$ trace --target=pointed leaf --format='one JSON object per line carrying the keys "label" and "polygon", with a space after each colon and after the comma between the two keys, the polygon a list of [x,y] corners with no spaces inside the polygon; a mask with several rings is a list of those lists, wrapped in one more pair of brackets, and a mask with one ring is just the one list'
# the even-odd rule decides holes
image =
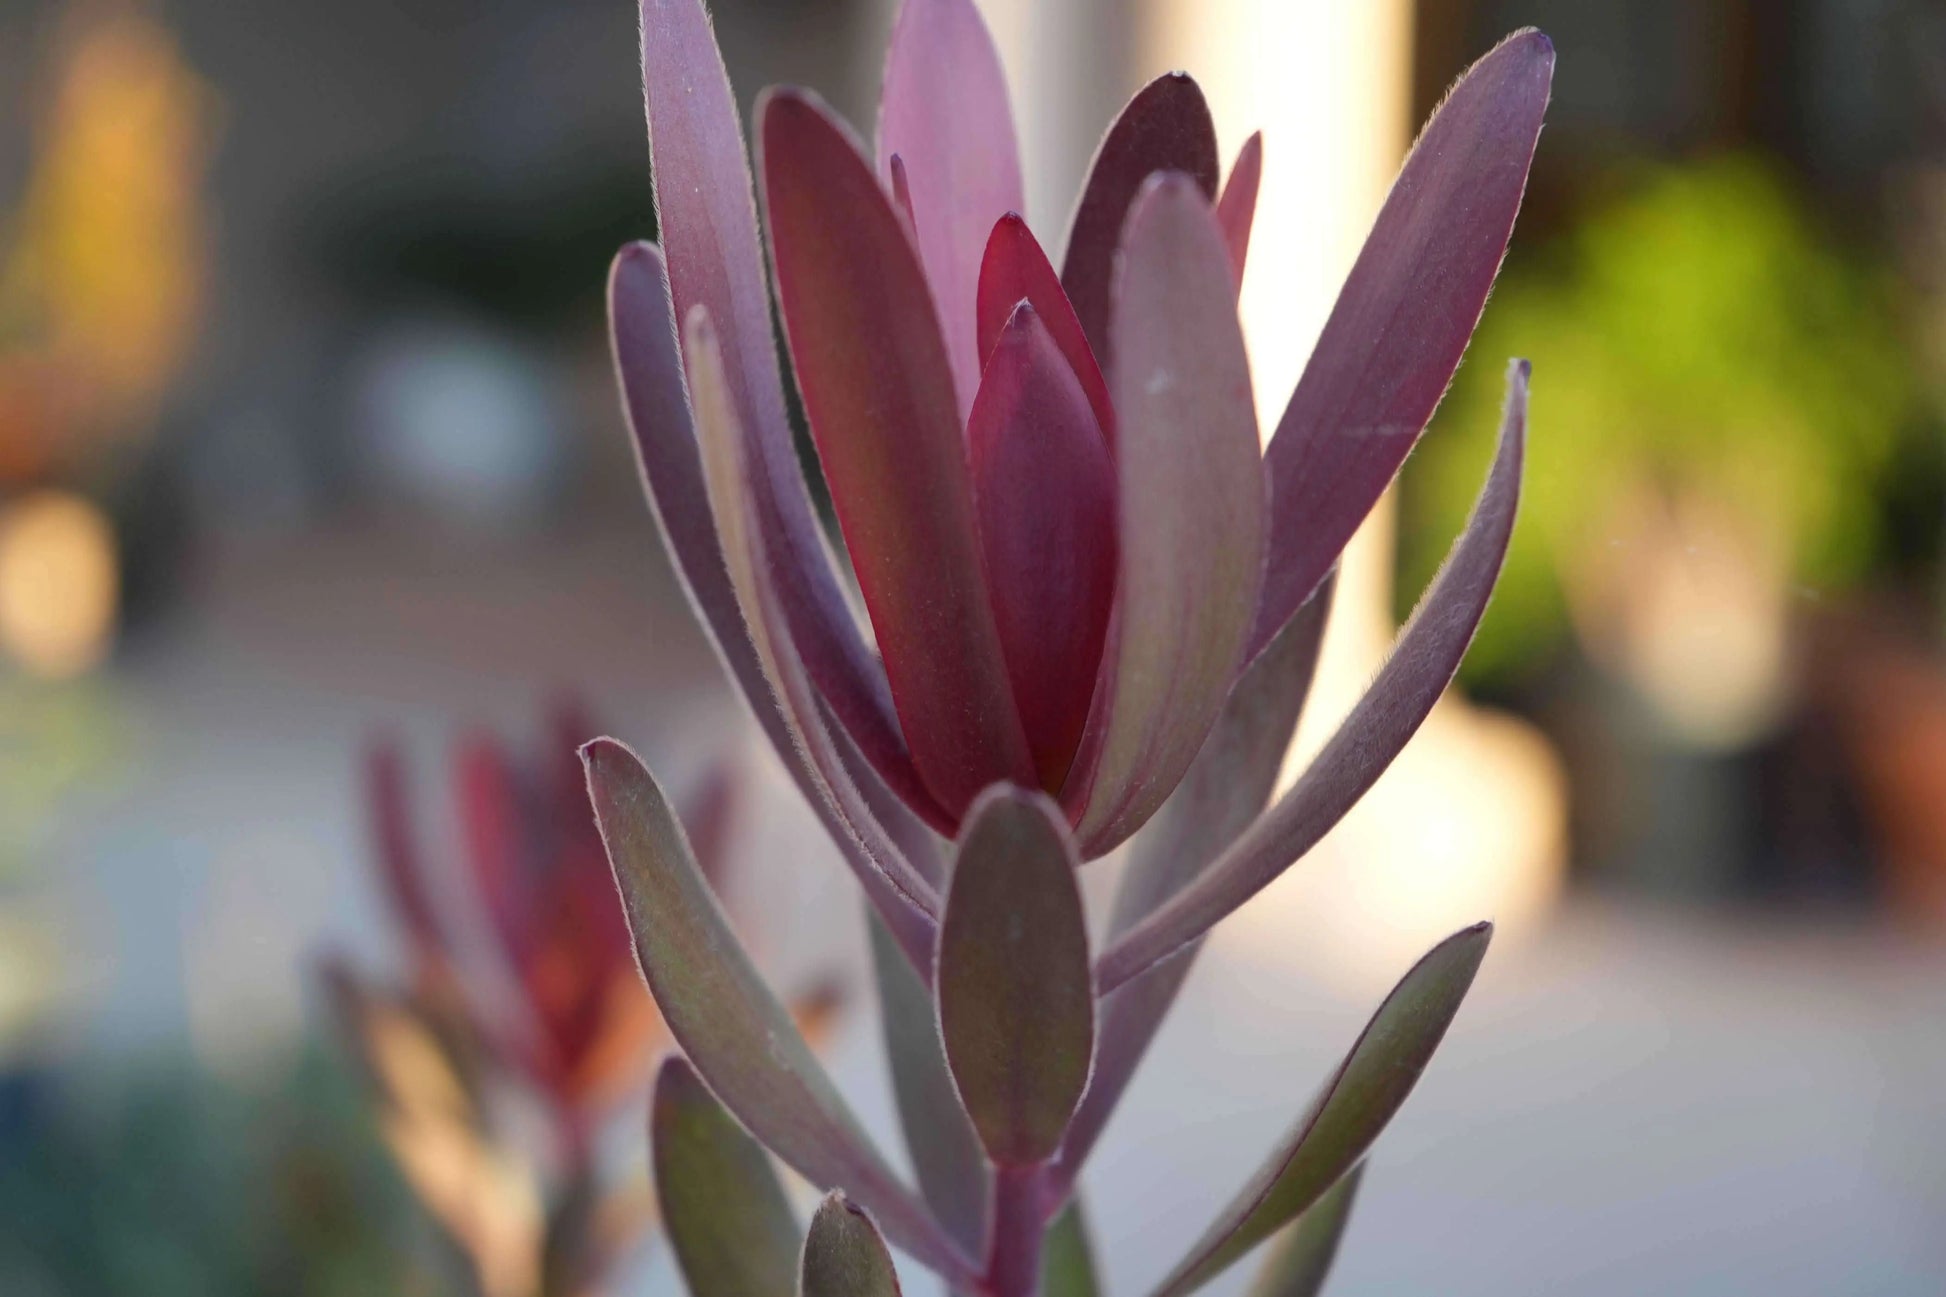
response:
{"label": "pointed leaf", "polygon": [[[651,508],[690,600],[743,697],[785,768],[822,819],[833,815],[828,797],[755,645],[754,607],[746,608],[730,573],[704,477],[695,424],[691,415],[679,342],[671,319],[667,278],[660,248],[639,242],[621,251],[610,274],[611,335]],[[734,414],[720,353],[710,381],[718,390],[711,399],[727,414],[721,421],[737,442],[735,462],[747,464],[742,426]],[[931,802],[906,758],[899,800],[907,804]],[[849,831],[833,825],[833,835],[855,869],[870,872],[878,867],[861,857]],[[918,948],[930,950],[929,928]],[[747,494],[759,493],[753,481]]]}
{"label": "pointed leaf", "polygon": [[1096,971],[1103,996],[1194,940],[1265,887],[1320,840],[1369,789],[1418,728],[1453,677],[1483,613],[1504,558],[1516,511],[1524,446],[1529,369],[1525,361],[1510,365],[1507,401],[1495,461],[1466,528],[1369,689],[1294,786],[1205,872],[1107,948]]}
{"label": "pointed leaf", "polygon": [[1366,1166],[1361,1163],[1275,1238],[1251,1288],[1249,1297],[1316,1297],[1322,1291],[1336,1257]]}
{"label": "pointed leaf", "polygon": [[1043,1245],[1042,1286],[1041,1297],[1099,1297],[1101,1288],[1086,1216],[1079,1197],[1074,1197],[1049,1227]]}
{"label": "pointed leaf", "polygon": [[620,889],[645,978],[676,1040],[723,1105],[758,1139],[814,1184],[838,1187],[876,1208],[889,1233],[917,1259],[962,1283],[971,1267],[886,1166],[781,1005],[757,972],[701,877],[684,835],[662,791],[634,754],[614,740],[601,739],[583,748],[592,800]]}
{"label": "pointed leaf", "polygon": [[1032,783],[1033,766],[1012,698],[983,575],[965,445],[949,369],[925,279],[895,211],[857,148],[826,110],[804,92],[771,91],[761,110],[764,185],[783,315],[814,440],[884,661],[900,720],[921,777],[950,817],[959,815],[982,787],[1000,778]]}
{"label": "pointed leaf", "polygon": [[519,786],[511,757],[495,736],[479,731],[462,740],[454,754],[455,798],[459,808],[461,837],[464,845],[470,898],[484,914],[504,956],[517,965],[523,960],[536,882],[529,859],[530,829],[522,814],[526,791]]}
{"label": "pointed leaf", "polygon": [[983,353],[975,341],[975,302],[983,249],[995,219],[1024,207],[1024,187],[1005,77],[991,36],[973,0],[904,0],[893,30],[883,84],[877,144],[880,172],[890,179],[892,156],[900,157],[919,251],[937,308],[963,417],[969,409],[981,377]]}
{"label": "pointed leaf", "polygon": [[1262,132],[1256,132],[1248,138],[1234,162],[1218,203],[1218,215],[1238,283],[1242,282],[1262,176]]}
{"label": "pointed leaf", "polygon": [[[724,381],[739,425],[749,436],[753,493],[767,548],[778,571],[782,609],[812,677],[867,756],[896,789],[915,782],[883,672],[863,639],[835,573],[811,505],[785,407],[742,129],[728,78],[701,0],[641,0],[643,76],[655,198],[673,308],[660,337],[673,340],[674,328],[700,304],[717,323],[725,353]],[[631,395],[630,405],[638,440],[675,438],[679,405],[644,406]],[[616,335],[625,383],[638,354]]]}
{"label": "pointed leaf", "polygon": [[1113,316],[1118,348],[1112,383],[1118,417],[1120,580],[1115,618],[1089,731],[1062,800],[1079,813],[1077,834],[1089,859],[1109,851],[1148,819],[1177,784],[1201,747],[1236,677],[1263,575],[1264,489],[1248,363],[1236,311],[1234,283],[1214,211],[1191,178],[1172,172],[1152,180],[1130,213]]}
{"label": "pointed leaf", "polygon": [[820,697],[818,711],[822,721],[820,726],[855,792],[858,811],[876,822],[885,839],[908,864],[915,881],[924,883],[934,895],[944,886],[946,871],[942,838],[919,816],[910,803],[889,788],[859,750],[851,734],[839,724]]}
{"label": "pointed leaf", "polygon": [[1031,303],[1022,301],[993,348],[968,427],[967,437],[988,589],[1014,697],[1042,788],[1058,789],[1067,775],[1088,716],[1117,582],[1115,466],[1081,386]]}
{"label": "pointed leaf", "polygon": [[687,346],[706,489],[718,522],[729,579],[750,618],[746,624],[765,686],[777,696],[792,756],[804,773],[801,786],[873,902],[917,968],[930,971],[936,893],[890,835],[850,776],[844,748],[825,725],[824,700],[811,688],[781,611],[756,516],[755,495],[744,467],[744,442],[727,394],[720,352],[708,313],[699,306],[689,323]]}
{"label": "pointed leaf", "polygon": [[869,925],[884,1037],[904,1137],[924,1195],[935,1216],[969,1254],[978,1256],[985,1243],[990,1173],[983,1150],[963,1108],[947,1066],[931,993],[874,916]]}
{"label": "pointed leaf", "polygon": [[389,743],[374,746],[366,756],[366,799],[375,854],[393,916],[412,944],[412,955],[428,969],[443,968],[450,963],[446,940],[427,888],[423,862],[412,826],[402,759],[397,747]]}
{"label": "pointed leaf", "polygon": [[817,799],[802,752],[795,744],[753,644],[745,613],[730,579],[707,492],[691,414],[662,249],[640,241],[623,248],[612,265],[609,288],[611,336],[626,407],[651,509],[688,597],[749,708],[808,801]]}
{"label": "pointed leaf", "polygon": [[1114,415],[1106,381],[1076,314],[1048,258],[1024,220],[1016,213],[1007,213],[993,227],[983,258],[978,287],[978,350],[985,365],[1019,302],[1026,301],[1033,306],[1082,386],[1104,436],[1113,444]]}
{"label": "pointed leaf", "polygon": [[1422,958],[1389,995],[1307,1113],[1158,1290],[1155,1297],[1179,1297],[1202,1286],[1279,1229],[1302,1214],[1357,1165],[1413,1089],[1453,1019],[1485,955],[1493,926],[1483,923],[1454,934]]}
{"label": "pointed leaf", "polygon": [[656,1080],[651,1113],[651,1148],[654,1181],[662,1221],[691,1297],[785,1297],[793,1291],[798,1258],[798,1227],[782,1186],[765,1151],[723,1109],[681,1055],[666,1059]]}
{"label": "pointed leaf", "polygon": [[1110,321],[1116,257],[1130,209],[1149,176],[1164,170],[1191,175],[1208,198],[1216,197],[1220,163],[1214,126],[1206,100],[1194,80],[1179,71],[1156,79],[1140,90],[1123,109],[1100,144],[1071,224],[1061,280],[1102,369],[1113,372]]}
{"label": "pointed leaf", "polygon": [[1088,968],[1086,921],[1074,871],[1078,865],[1064,820],[1052,802],[1042,795],[1000,785],[984,794],[969,814],[956,857],[940,931],[935,990],[945,1052],[962,1102],[990,1158],[1003,1167],[1033,1165],[1055,1152],[1086,1084],[1093,1042],[1093,1000]]}
{"label": "pointed leaf", "polygon": [[[1235,686],[1212,733],[1180,786],[1132,844],[1129,863],[1118,888],[1108,930],[1110,941],[1127,931],[1215,861],[1264,808],[1279,773],[1314,672],[1333,587],[1329,580]],[[1148,971],[1101,1002],[1096,1062],[1089,1089],[1069,1131],[1059,1162],[1063,1177],[1071,1183],[1107,1123],[1189,971],[1200,941]]]}
{"label": "pointed leaf", "polygon": [[798,1294],[802,1297],[900,1297],[900,1288],[891,1257],[871,1219],[840,1192],[829,1193],[815,1213],[803,1247]]}
{"label": "pointed leaf", "polygon": [[1547,37],[1530,29],[1509,38],[1463,75],[1428,124],[1395,181],[1320,337],[1266,454],[1271,488],[1271,543],[1264,598],[1252,639],[1253,652],[1261,649],[1321,580],[1415,444],[1460,362],[1507,247],[1548,100],[1555,54]]}

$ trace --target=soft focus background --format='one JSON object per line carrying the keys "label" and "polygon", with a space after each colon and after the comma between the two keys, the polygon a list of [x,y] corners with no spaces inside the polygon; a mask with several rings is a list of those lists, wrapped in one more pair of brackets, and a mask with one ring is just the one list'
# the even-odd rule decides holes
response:
{"label": "soft focus background", "polygon": [[[1262,402],[1273,421],[1414,128],[1456,73],[1511,28],[1540,24],[1559,48],[1555,101],[1514,247],[1468,362],[1398,490],[1356,543],[1298,761],[1350,703],[1457,528],[1484,469],[1504,359],[1536,363],[1529,487],[1506,578],[1456,692],[1360,812],[1216,938],[1088,1178],[1110,1280],[1131,1293],[1170,1262],[1304,1100],[1384,988],[1434,936],[1492,914],[1503,935],[1427,1082],[1377,1152],[1332,1291],[1342,1294],[1939,1294],[1946,1286],[1946,12],[1933,0],[1064,0],[983,0],[1013,74],[1035,224],[1052,243],[1107,117],[1148,75],[1184,65],[1207,85],[1228,152],[1261,125],[1269,167],[1243,306]],[[550,699],[573,693],[680,782],[711,762],[747,759],[730,888],[780,983],[850,978],[832,1066],[892,1143],[851,888],[731,701],[659,553],[610,388],[600,289],[614,247],[653,228],[628,0],[361,0],[254,7],[214,0],[11,0],[0,6],[0,1291],[13,1295],[458,1293],[441,1241],[410,1204],[321,1011],[316,970],[333,953],[382,971],[401,957],[375,878],[359,764],[375,736],[405,745],[420,828],[436,846],[456,836],[447,753],[481,726],[533,749]],[[808,81],[868,129],[890,0],[719,0],[718,27],[742,101],[771,80]],[[620,1176],[642,1163],[642,1121],[625,1105],[603,1147]],[[652,1243],[621,1290],[674,1291]]]}

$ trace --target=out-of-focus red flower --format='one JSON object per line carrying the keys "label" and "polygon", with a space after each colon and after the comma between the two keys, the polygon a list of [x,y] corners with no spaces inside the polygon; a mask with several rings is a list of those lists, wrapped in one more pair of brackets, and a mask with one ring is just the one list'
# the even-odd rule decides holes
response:
{"label": "out-of-focus red flower", "polygon": [[[594,1135],[619,1101],[636,1092],[670,1037],[641,979],[615,885],[589,805],[576,747],[597,731],[573,705],[553,712],[538,750],[524,762],[493,736],[478,732],[457,745],[451,768],[458,831],[456,859],[426,853],[400,752],[386,743],[368,754],[366,784],[376,872],[407,955],[405,985],[388,989],[335,959],[325,969],[333,1010],[371,1088],[380,1130],[416,1195],[466,1257],[487,1297],[583,1297],[650,1224],[653,1213],[645,1185],[612,1182],[595,1157]],[[683,805],[682,821],[712,880],[721,877],[735,798],[727,766],[706,770]],[[829,985],[819,985],[794,1004],[800,1020],[815,1037],[836,1003]],[[542,1128],[511,1119],[508,1100],[529,1095],[546,1119]]]}
{"label": "out-of-focus red flower", "polygon": [[[596,825],[589,809],[577,746],[597,731],[576,708],[564,705],[549,720],[549,738],[536,759],[523,765],[494,736],[478,732],[460,743],[452,768],[462,851],[460,867],[444,874],[460,902],[449,919],[438,904],[442,872],[430,868],[412,824],[410,800],[399,753],[389,745],[373,749],[366,774],[377,859],[396,921],[408,942],[418,994],[458,1016],[482,1048],[548,1100],[565,1138],[579,1139],[611,1099],[643,1076],[654,1050],[665,1041],[660,1019],[637,974],[634,952]],[[731,800],[728,774],[719,768],[702,778],[683,810],[684,823],[712,878],[720,874]],[[504,985],[516,993],[510,1000],[491,989]],[[483,938],[470,951],[466,936]]]}

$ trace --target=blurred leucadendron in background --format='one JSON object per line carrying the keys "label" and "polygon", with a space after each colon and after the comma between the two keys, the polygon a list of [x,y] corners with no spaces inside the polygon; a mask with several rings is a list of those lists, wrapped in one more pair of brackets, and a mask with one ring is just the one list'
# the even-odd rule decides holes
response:
{"label": "blurred leucadendron in background", "polygon": [[[378,872],[409,957],[406,986],[381,990],[338,961],[326,970],[333,1008],[370,1085],[383,1135],[415,1195],[455,1243],[484,1297],[574,1297],[592,1292],[653,1219],[647,1190],[616,1182],[596,1153],[601,1123],[640,1089],[668,1033],[641,983],[599,836],[590,817],[575,746],[596,730],[573,707],[552,716],[541,760],[523,767],[493,737],[477,736],[464,743],[454,763],[465,872],[431,868],[415,833],[399,752],[388,746],[374,750],[367,775]],[[684,805],[683,822],[706,877],[718,881],[724,870],[733,796],[725,770],[708,772]],[[822,1022],[831,998],[819,992],[798,1006],[807,1030]],[[523,1139],[518,1103],[538,1109],[540,1140]],[[457,889],[471,912],[454,913],[440,898]]]}
{"label": "blurred leucadendron in background", "polygon": [[[1187,75],[1163,76],[1132,99],[1099,148],[1058,272],[1020,216],[1022,182],[1006,89],[990,37],[970,0],[907,0],[893,34],[874,156],[807,90],[769,90],[757,104],[757,173],[788,354],[877,650],[854,620],[814,515],[792,439],[740,121],[700,0],[644,0],[642,55],[662,244],[625,248],[610,283],[615,352],[653,507],[690,594],[754,712],[871,899],[889,1053],[919,1191],[895,1177],[728,929],[681,823],[641,762],[610,739],[584,749],[591,791],[647,980],[685,1057],[664,1064],[653,1105],[653,1158],[662,1210],[683,1274],[698,1297],[895,1292],[888,1241],[961,1292],[1003,1297],[1097,1291],[1075,1180],[1206,934],[1320,840],[1399,752],[1453,676],[1493,588],[1512,526],[1522,462],[1528,367],[1512,365],[1498,448],[1470,521],[1368,694],[1297,784],[1265,809],[1312,671],[1338,554],[1413,447],[1461,358],[1508,242],[1549,94],[1554,51],[1539,32],[1516,33],[1461,78],[1408,158],[1267,449],[1262,449],[1236,306],[1263,159],[1261,139],[1246,141],[1224,185],[1208,105]],[[1281,1231],[1259,1291],[1304,1294],[1321,1284],[1367,1150],[1423,1072],[1486,952],[1483,924],[1444,941],[1408,973],[1301,1119],[1157,1290],[1190,1292]],[[1131,857],[1102,950],[1091,951],[1076,870],[1126,843]],[[831,1195],[803,1236],[763,1148]]]}

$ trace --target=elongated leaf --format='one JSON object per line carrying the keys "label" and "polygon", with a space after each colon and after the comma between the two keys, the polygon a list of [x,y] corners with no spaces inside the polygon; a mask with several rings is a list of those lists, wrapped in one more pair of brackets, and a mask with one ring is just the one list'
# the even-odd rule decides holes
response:
{"label": "elongated leaf", "polygon": [[899,1297],[900,1289],[891,1257],[870,1218],[842,1194],[834,1191],[824,1199],[814,1216],[803,1246],[798,1294],[802,1297]]}
{"label": "elongated leaf", "polygon": [[1078,864],[1064,819],[1049,798],[1001,785],[983,794],[968,817],[956,857],[940,930],[935,989],[944,1049],[962,1102],[990,1158],[1002,1167],[1031,1165],[1054,1153],[1086,1085],[1093,1043],[1093,999],[1089,976],[1086,921],[1074,871]]}
{"label": "elongated leaf", "polygon": [[[784,402],[743,134],[731,88],[701,0],[641,0],[643,76],[656,205],[673,306],[666,338],[701,305],[724,337],[724,381],[739,425],[748,434],[752,489],[767,550],[778,570],[781,605],[811,676],[868,758],[895,789],[917,784],[882,670],[866,644],[836,579],[806,488]],[[630,395],[638,440],[676,438],[675,406],[643,407]],[[625,384],[638,354],[618,333],[616,342]]]}
{"label": "elongated leaf", "polygon": [[855,789],[859,811],[875,821],[894,850],[910,865],[911,874],[935,893],[944,888],[946,871],[942,840],[904,799],[890,789],[858,749],[851,734],[838,723],[820,697],[821,730],[829,736],[829,748],[838,758],[842,771]]}
{"label": "elongated leaf", "polygon": [[[1245,673],[1232,692],[1214,729],[1180,786],[1131,845],[1129,863],[1115,898],[1108,931],[1111,940],[1128,930],[1213,863],[1263,809],[1271,793],[1313,676],[1334,585],[1327,582],[1273,644]],[[1096,1063],[1087,1094],[1071,1126],[1060,1157],[1060,1173],[1071,1183],[1108,1121],[1188,973],[1200,941],[1121,988],[1100,1004]]]}
{"label": "elongated leaf", "polygon": [[1454,373],[1484,306],[1513,228],[1549,95],[1555,53],[1546,36],[1528,29],[1509,38],[1465,73],[1430,121],[1401,170],[1336,303],[1274,436],[1265,458],[1271,481],[1271,540],[1264,598],[1251,642],[1260,651],[1324,576],[1415,444]]}
{"label": "elongated leaf", "polygon": [[875,1209],[890,1235],[916,1258],[960,1283],[971,1268],[885,1163],[746,954],[702,878],[680,826],[662,792],[634,754],[616,741],[602,738],[584,747],[591,797],[617,879],[645,977],[672,1034],[718,1098],[752,1134],[814,1184],[838,1187]]}
{"label": "elongated leaf", "polygon": [[744,609],[730,579],[706,488],[688,396],[662,249],[639,241],[624,248],[616,257],[609,280],[610,327],[618,373],[650,507],[691,604],[755,718],[808,801],[821,798],[804,755],[791,733],[755,648]]}
{"label": "elongated leaf", "polygon": [[1218,203],[1218,214],[1239,286],[1243,278],[1262,176],[1263,154],[1263,139],[1261,131],[1248,137],[1234,162]]}
{"label": "elongated leaf", "polygon": [[884,78],[877,141],[878,168],[889,179],[891,157],[900,156],[919,250],[940,316],[941,327],[964,418],[980,381],[983,356],[975,341],[975,302],[983,249],[995,219],[1026,206],[1018,149],[1004,74],[990,34],[973,0],[904,0],[893,30]]}
{"label": "elongated leaf", "polygon": [[[666,271],[660,248],[639,242],[622,250],[610,274],[611,332],[648,498],[685,590],[744,699],[790,776],[827,825],[852,867],[864,877],[881,870],[856,841],[857,834],[838,823],[824,780],[818,774],[756,646],[753,606],[747,610],[731,577],[708,493],[670,308]],[[741,423],[735,419],[720,355],[707,381],[717,389],[709,398],[725,412],[723,436],[736,438],[734,463],[747,464]],[[906,806],[930,800],[906,762],[906,789],[894,798]],[[930,927],[919,933],[908,920],[905,936],[930,955]]]}
{"label": "elongated leaf", "polygon": [[978,287],[978,347],[983,366],[989,359],[1016,307],[1024,301],[1032,305],[1080,383],[1104,436],[1113,444],[1114,413],[1105,378],[1057,274],[1027,224],[1018,214],[1010,213],[994,224],[983,258]]}
{"label": "elongated leaf", "polygon": [[1524,446],[1529,368],[1523,360],[1510,365],[1507,400],[1495,461],[1466,528],[1369,689],[1294,786],[1200,876],[1107,948],[1096,970],[1100,993],[1105,995],[1196,939],[1260,891],[1320,840],[1368,790],[1417,729],[1454,675],[1483,613],[1504,558],[1516,511]]}
{"label": "elongated leaf", "polygon": [[1151,181],[1130,212],[1113,315],[1118,347],[1112,383],[1120,423],[1118,449],[1121,578],[1112,636],[1086,737],[1062,800],[1079,811],[1077,834],[1089,859],[1111,850],[1148,819],[1175,787],[1201,747],[1235,679],[1261,584],[1264,535],[1264,490],[1248,364],[1236,312],[1234,283],[1217,218],[1195,182],[1170,172]]}
{"label": "elongated leaf", "polygon": [[654,1180],[662,1221],[691,1297],[786,1297],[794,1291],[799,1249],[798,1227],[787,1197],[765,1151],[720,1106],[685,1059],[672,1055],[663,1065],[656,1081],[651,1112],[651,1148]]}
{"label": "elongated leaf", "polygon": [[761,110],[764,187],[783,315],[813,436],[884,661],[898,713],[920,775],[949,816],[958,816],[982,787],[1001,778],[1032,784],[1033,764],[1013,701],[983,574],[963,433],[932,301],[916,255],[877,179],[841,126],[807,93],[770,91]]}
{"label": "elongated leaf", "polygon": [[1148,83],[1122,110],[1099,146],[1071,224],[1061,279],[1101,368],[1112,373],[1110,320],[1117,254],[1131,206],[1148,178],[1159,171],[1177,171],[1192,176],[1208,198],[1216,197],[1220,163],[1214,126],[1206,100],[1192,77],[1173,72]]}
{"label": "elongated leaf", "polygon": [[720,352],[706,310],[698,307],[689,323],[687,346],[707,490],[719,524],[730,580],[751,617],[747,624],[766,684],[776,692],[793,749],[800,749],[813,804],[875,906],[918,969],[929,970],[937,898],[930,885],[892,839],[849,776],[844,751],[825,727],[823,701],[812,689],[794,649],[766,559],[748,474],[744,471],[743,442],[723,381]]}
{"label": "elongated leaf", "polygon": [[967,439],[987,582],[1011,686],[1042,788],[1059,788],[1066,777],[1087,720],[1117,583],[1116,467],[1080,384],[1031,302],[1021,302],[994,345],[968,427]]}
{"label": "elongated leaf", "polygon": [[946,1062],[931,993],[874,916],[870,924],[874,968],[879,994],[884,1038],[905,1140],[923,1193],[935,1216],[969,1254],[978,1255],[985,1244],[990,1173],[981,1145],[962,1106]]}
{"label": "elongated leaf", "polygon": [[1275,1238],[1250,1290],[1250,1297],[1316,1297],[1322,1291],[1335,1259],[1366,1168],[1361,1163],[1324,1194],[1321,1198]]}
{"label": "elongated leaf", "polygon": [[444,971],[451,963],[444,934],[429,894],[423,860],[412,825],[402,759],[396,746],[389,743],[374,746],[366,755],[366,801],[375,856],[394,918],[412,943],[412,955],[425,969]]}
{"label": "elongated leaf", "polygon": [[1485,922],[1453,935],[1422,958],[1389,995],[1303,1118],[1156,1292],[1156,1297],[1176,1297],[1194,1291],[1308,1209],[1357,1165],[1413,1089],[1453,1019],[1485,955],[1493,927]]}
{"label": "elongated leaf", "polygon": [[518,951],[524,943],[527,904],[532,900],[526,862],[527,828],[520,815],[523,796],[513,765],[513,759],[498,738],[489,733],[475,732],[458,744],[453,760],[455,800],[459,808],[460,827],[470,890],[504,950]]}
{"label": "elongated leaf", "polygon": [[1101,1289],[1090,1232],[1080,1198],[1074,1197],[1049,1227],[1044,1241],[1041,1297],[1099,1297]]}

